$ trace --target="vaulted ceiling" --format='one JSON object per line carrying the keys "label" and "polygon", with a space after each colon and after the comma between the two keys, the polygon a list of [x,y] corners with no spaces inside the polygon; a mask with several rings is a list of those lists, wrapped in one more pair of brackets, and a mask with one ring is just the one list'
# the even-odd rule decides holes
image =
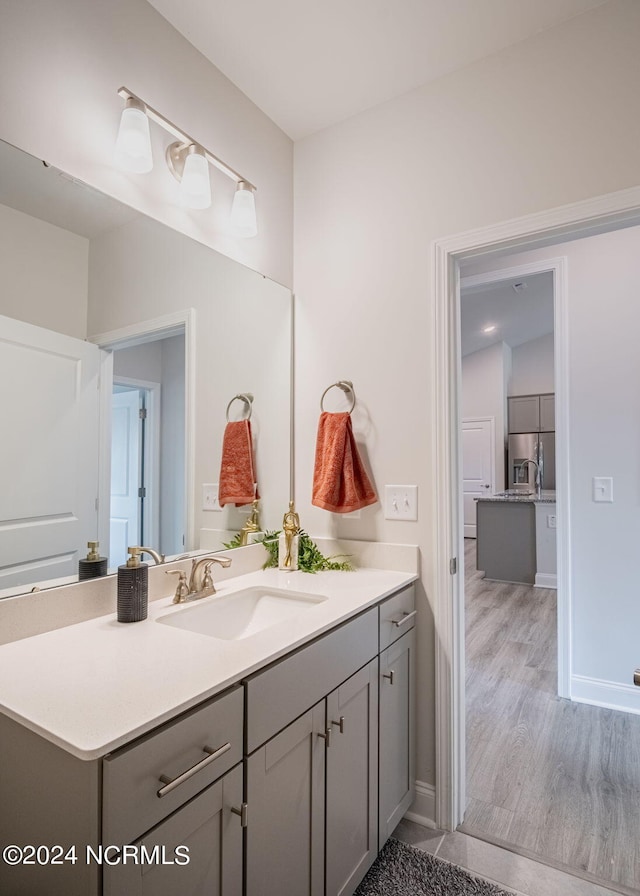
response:
{"label": "vaulted ceiling", "polygon": [[294,141],[477,61],[598,6],[607,0],[321,0],[149,0],[150,4],[212,62]]}

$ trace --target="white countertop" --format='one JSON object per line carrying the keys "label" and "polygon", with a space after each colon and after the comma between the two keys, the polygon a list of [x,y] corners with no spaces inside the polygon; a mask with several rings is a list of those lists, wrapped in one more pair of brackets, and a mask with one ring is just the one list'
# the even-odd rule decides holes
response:
{"label": "white countertop", "polygon": [[325,596],[329,599],[290,619],[242,640],[227,641],[157,623],[156,619],[197,604],[173,605],[171,596],[150,603],[147,621],[128,624],[118,623],[114,613],[0,646],[0,711],[82,760],[96,759],[238,681],[417,579],[415,574],[362,568],[354,572],[290,573],[266,569],[229,579],[218,586],[218,594],[198,602],[203,604],[252,586],[276,587]]}

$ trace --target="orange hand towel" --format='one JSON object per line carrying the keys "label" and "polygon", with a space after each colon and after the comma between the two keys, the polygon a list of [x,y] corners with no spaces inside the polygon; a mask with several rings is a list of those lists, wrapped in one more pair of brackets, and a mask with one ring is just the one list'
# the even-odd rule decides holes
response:
{"label": "orange hand towel", "polygon": [[233,504],[239,506],[251,503],[254,499],[259,497],[257,489],[253,453],[251,429],[249,419],[228,422],[226,426],[223,439],[222,456],[219,483],[219,505]]}
{"label": "orange hand towel", "polygon": [[349,413],[338,413],[322,412],[319,420],[314,470],[312,504],[334,513],[348,513],[377,502],[377,497],[368,477],[357,449]]}

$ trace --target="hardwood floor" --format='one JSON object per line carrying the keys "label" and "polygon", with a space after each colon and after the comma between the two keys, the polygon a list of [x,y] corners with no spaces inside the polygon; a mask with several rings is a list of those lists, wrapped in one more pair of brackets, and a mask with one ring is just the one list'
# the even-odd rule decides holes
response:
{"label": "hardwood floor", "polygon": [[475,567],[475,540],[465,538],[467,757],[467,810],[461,830],[574,870],[591,880],[601,881],[621,892],[640,893],[640,716],[572,702],[557,697],[556,644],[556,591],[486,582]]}

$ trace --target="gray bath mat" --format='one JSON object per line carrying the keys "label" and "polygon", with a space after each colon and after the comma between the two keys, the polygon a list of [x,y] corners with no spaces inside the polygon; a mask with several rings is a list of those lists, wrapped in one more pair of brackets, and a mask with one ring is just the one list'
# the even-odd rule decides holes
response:
{"label": "gray bath mat", "polygon": [[354,896],[509,896],[508,892],[483,880],[476,878],[457,866],[452,865],[429,854],[392,838],[386,844],[357,890]]}

